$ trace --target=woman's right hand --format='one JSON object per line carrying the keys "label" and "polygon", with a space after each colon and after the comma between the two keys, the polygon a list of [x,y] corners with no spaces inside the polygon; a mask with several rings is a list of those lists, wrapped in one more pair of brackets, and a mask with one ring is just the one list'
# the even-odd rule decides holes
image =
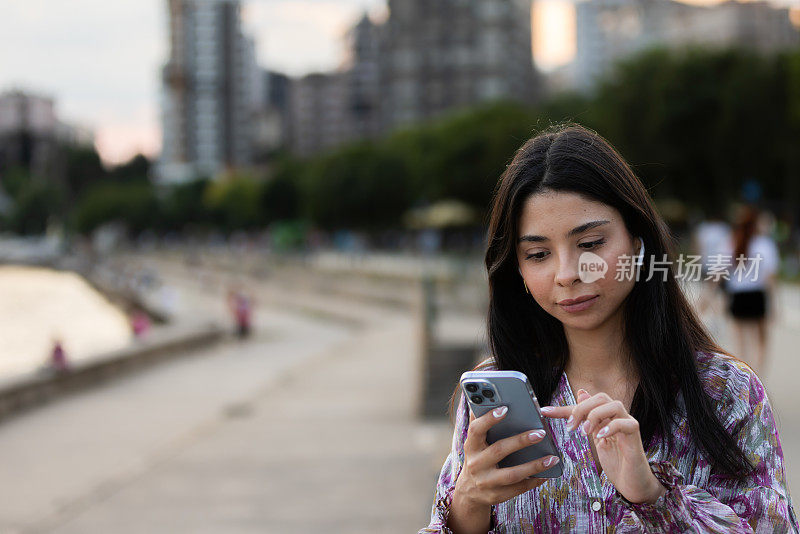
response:
{"label": "woman's right hand", "polygon": [[499,407],[478,418],[471,414],[466,440],[464,444],[464,463],[455,485],[448,522],[448,526],[454,533],[465,534],[475,532],[486,533],[490,526],[490,514],[491,506],[508,500],[543,484],[547,479],[529,478],[555,465],[560,460],[555,456],[547,456],[514,467],[498,468],[497,464],[508,455],[540,441],[544,438],[546,432],[542,429],[534,430],[500,440],[491,445],[487,444],[486,438],[488,430],[504,418],[507,412],[507,407]]}

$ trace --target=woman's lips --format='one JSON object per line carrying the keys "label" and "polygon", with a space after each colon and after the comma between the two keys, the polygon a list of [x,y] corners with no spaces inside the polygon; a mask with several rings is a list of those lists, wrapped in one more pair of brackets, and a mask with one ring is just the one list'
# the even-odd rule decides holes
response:
{"label": "woman's lips", "polygon": [[593,297],[578,303],[572,304],[559,304],[563,310],[572,313],[579,312],[587,309],[595,303],[599,297],[599,294]]}

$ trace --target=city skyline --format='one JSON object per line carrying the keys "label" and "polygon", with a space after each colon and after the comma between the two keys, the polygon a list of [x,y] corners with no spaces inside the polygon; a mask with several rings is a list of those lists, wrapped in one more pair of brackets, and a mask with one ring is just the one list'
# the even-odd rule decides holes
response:
{"label": "city skyline", "polygon": [[[120,0],[110,3],[99,0],[75,0],[67,4],[38,0],[6,1],[0,19],[0,91],[17,88],[52,97],[61,120],[91,128],[95,134],[96,146],[105,163],[120,163],[141,152],[153,158],[161,149],[159,111],[160,69],[167,57],[166,1],[160,0]],[[243,26],[256,40],[258,63],[263,67],[285,72],[293,76],[334,69],[345,60],[342,35],[366,11],[379,20],[386,15],[385,0],[253,0],[243,3]],[[574,53],[571,0],[546,0],[539,3],[534,19],[539,31],[534,30],[535,59],[539,67],[547,70],[568,62]],[[717,3],[713,0],[684,0],[688,3]]]}

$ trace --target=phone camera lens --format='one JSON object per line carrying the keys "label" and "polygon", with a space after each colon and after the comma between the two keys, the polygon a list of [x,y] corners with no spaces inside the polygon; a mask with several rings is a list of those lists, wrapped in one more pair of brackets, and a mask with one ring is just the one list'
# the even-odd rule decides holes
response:
{"label": "phone camera lens", "polygon": [[483,396],[484,396],[488,399],[492,399],[494,396],[494,392],[491,390],[490,390],[487,389],[482,391]]}
{"label": "phone camera lens", "polygon": [[483,402],[483,398],[479,395],[472,395],[471,398],[472,402],[476,404],[480,404]]}
{"label": "phone camera lens", "polygon": [[466,390],[470,393],[476,393],[478,390],[478,386],[475,384],[474,384],[471,383],[466,385]]}

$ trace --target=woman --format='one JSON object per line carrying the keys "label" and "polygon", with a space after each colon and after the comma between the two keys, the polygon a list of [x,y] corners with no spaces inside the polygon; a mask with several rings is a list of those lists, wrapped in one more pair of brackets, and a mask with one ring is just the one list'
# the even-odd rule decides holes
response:
{"label": "woman", "polygon": [[[493,202],[485,260],[490,286],[488,333],[492,357],[479,368],[520,370],[528,376],[549,423],[547,430],[563,457],[563,477],[547,480],[535,478],[559,458],[545,457],[514,468],[497,468],[498,460],[543,438],[539,432],[524,433],[486,446],[486,431],[508,413],[504,406],[474,420],[462,395],[458,403],[452,450],[443,467],[436,490],[430,525],[420,532],[484,533],[490,532],[746,532],[755,531],[797,532],[798,527],[786,485],[782,452],[771,408],[758,377],[745,365],[720,349],[709,337],[680,290],[671,267],[649,270],[650,262],[638,267],[630,260],[641,253],[660,262],[675,246],[644,187],[624,161],[602,137],[579,126],[565,126],[542,134],[523,144],[502,176]],[[608,267],[598,279],[597,270],[578,268],[588,262]]]}
{"label": "woman", "polygon": [[750,207],[745,207],[741,212],[733,233],[732,268],[724,287],[729,296],[729,311],[731,315],[740,353],[744,359],[748,355],[746,339],[755,339],[755,349],[752,353],[753,357],[745,359],[762,378],[766,367],[768,319],[769,305],[775,293],[776,277],[780,259],[777,247],[774,242],[768,235],[769,222],[766,216],[759,217],[758,211]]}

